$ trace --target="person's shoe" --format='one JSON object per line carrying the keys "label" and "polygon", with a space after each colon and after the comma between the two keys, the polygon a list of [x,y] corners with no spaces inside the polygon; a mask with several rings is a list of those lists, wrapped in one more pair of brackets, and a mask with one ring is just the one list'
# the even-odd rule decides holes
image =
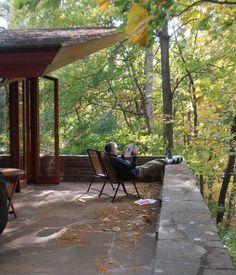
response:
{"label": "person's shoe", "polygon": [[181,163],[183,159],[183,157],[179,156],[175,156],[177,157],[174,157],[175,162],[173,163],[177,164]]}
{"label": "person's shoe", "polygon": [[183,161],[183,157],[179,156],[175,156],[173,157],[171,158],[173,159],[166,159],[168,165],[169,164],[178,164],[182,162]]}

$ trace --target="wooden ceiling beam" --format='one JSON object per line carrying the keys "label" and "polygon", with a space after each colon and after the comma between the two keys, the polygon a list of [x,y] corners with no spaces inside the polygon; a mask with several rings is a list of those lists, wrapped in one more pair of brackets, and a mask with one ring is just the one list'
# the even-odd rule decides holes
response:
{"label": "wooden ceiling beam", "polygon": [[7,51],[0,51],[0,78],[33,77],[37,77],[41,75],[49,64],[51,63],[56,55],[59,48],[53,48],[55,49],[42,50],[34,51],[36,50],[31,51],[29,50],[25,51],[21,49],[19,52],[11,51],[5,52]]}

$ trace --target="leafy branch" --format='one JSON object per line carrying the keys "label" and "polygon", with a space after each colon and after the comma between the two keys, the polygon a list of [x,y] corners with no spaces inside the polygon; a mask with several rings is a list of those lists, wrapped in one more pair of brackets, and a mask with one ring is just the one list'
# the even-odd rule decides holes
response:
{"label": "leafy branch", "polygon": [[236,2],[234,1],[235,2],[225,1],[209,0],[202,0],[199,2],[205,2],[217,4],[221,4],[232,5],[236,5]]}

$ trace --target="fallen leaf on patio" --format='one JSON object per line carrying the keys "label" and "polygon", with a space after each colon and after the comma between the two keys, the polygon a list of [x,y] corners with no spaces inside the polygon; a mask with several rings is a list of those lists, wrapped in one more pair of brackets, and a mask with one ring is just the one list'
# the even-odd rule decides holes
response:
{"label": "fallen leaf on patio", "polygon": [[101,230],[106,231],[111,231],[111,229],[109,228],[104,228]]}
{"label": "fallen leaf on patio", "polygon": [[119,232],[120,231],[120,227],[116,226],[112,228],[112,231],[115,232]]}
{"label": "fallen leaf on patio", "polygon": [[57,240],[56,238],[56,242],[60,243],[64,243],[78,245],[83,245],[86,243],[88,243],[87,234],[87,232],[85,231],[81,231],[76,228],[68,228]]}
{"label": "fallen leaf on patio", "polygon": [[145,217],[144,215],[143,220],[146,224],[152,225],[152,222],[150,218],[146,216]]}
{"label": "fallen leaf on patio", "polygon": [[95,266],[98,271],[104,274],[110,274],[109,270],[108,269],[108,263],[109,265],[111,261],[110,260],[107,256],[96,256],[95,259]]}

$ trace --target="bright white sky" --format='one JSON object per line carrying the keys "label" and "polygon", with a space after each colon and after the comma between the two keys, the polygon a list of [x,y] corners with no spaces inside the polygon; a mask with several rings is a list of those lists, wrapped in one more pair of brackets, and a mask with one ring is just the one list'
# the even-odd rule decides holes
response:
{"label": "bright white sky", "polygon": [[[8,28],[7,27],[7,23],[5,19],[1,17],[0,18],[0,27]],[[4,2],[2,1],[4,0],[0,0],[0,3]]]}
{"label": "bright white sky", "polygon": [[0,18],[0,27],[8,28],[7,27],[7,23],[5,19],[1,17]]}

